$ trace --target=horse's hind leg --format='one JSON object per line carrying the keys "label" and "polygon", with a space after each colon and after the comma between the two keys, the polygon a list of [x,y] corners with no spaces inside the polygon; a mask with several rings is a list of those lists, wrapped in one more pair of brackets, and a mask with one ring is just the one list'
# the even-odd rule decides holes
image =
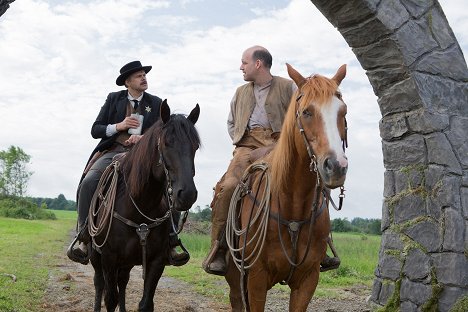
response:
{"label": "horse's hind leg", "polygon": [[102,296],[104,288],[104,282],[103,273],[101,265],[101,255],[94,251],[91,257],[91,262],[93,266],[95,272],[93,280],[94,280],[95,291],[94,312],[100,312],[101,308]]}
{"label": "horse's hind leg", "polygon": [[126,306],[125,308],[126,303],[125,301],[126,293],[126,289],[130,276],[131,267],[129,268],[125,268],[119,269],[118,278],[118,286],[119,306],[119,311],[121,312],[125,312],[126,310]]}
{"label": "horse's hind leg", "polygon": [[118,304],[118,293],[117,284],[118,274],[117,270],[113,269],[114,270],[109,270],[108,268],[104,267],[103,269],[104,273],[105,287],[105,292],[104,301],[108,312],[114,312]]}

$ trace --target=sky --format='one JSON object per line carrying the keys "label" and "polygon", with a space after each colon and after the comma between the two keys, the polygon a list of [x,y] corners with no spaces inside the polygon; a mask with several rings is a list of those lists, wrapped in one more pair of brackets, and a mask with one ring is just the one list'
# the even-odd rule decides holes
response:
{"label": "sky", "polygon": [[[198,102],[201,108],[201,115],[196,125],[202,141],[202,148],[197,153],[195,161],[196,171],[195,181],[199,195],[194,207],[205,208],[212,200],[214,186],[228,166],[233,149],[226,125],[230,101],[237,87],[244,83],[239,67],[242,52],[252,45],[263,45],[273,54],[272,74],[287,77],[285,62],[289,63],[305,76],[317,73],[331,77],[342,63],[348,65],[347,76],[340,87],[348,107],[349,147],[347,151],[349,169],[345,185],[346,195],[343,210],[338,212],[331,209],[331,218],[381,218],[383,197],[383,160],[378,123],[381,117],[376,98],[365,73],[342,36],[308,0],[174,0],[170,1],[140,0],[58,1],[16,0],[0,19],[0,83],[3,95],[0,100],[1,130],[0,150],[7,150],[12,144],[21,148],[32,157],[28,169],[33,172],[28,185],[27,196],[56,198],[60,194],[74,201],[79,179],[88,157],[98,142],[90,136],[90,129],[108,93],[122,89],[114,84],[120,68],[130,61],[137,60],[154,67],[147,75],[149,87],[147,92],[167,100],[173,112],[188,114]],[[468,49],[468,13],[465,0],[439,0],[466,58]]]}

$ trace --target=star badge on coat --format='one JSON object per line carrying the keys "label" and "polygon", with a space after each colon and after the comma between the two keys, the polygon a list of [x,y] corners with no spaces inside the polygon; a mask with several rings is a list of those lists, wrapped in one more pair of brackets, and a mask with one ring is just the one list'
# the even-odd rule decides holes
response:
{"label": "star badge on coat", "polygon": [[151,107],[147,106],[146,105],[145,110],[148,114],[149,113],[151,112]]}

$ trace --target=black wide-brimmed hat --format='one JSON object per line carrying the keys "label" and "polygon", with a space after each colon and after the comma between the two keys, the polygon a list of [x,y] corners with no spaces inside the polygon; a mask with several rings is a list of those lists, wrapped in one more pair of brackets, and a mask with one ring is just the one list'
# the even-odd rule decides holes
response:
{"label": "black wide-brimmed hat", "polygon": [[120,86],[124,85],[126,79],[132,74],[138,71],[143,70],[147,73],[152,69],[152,66],[142,66],[141,62],[139,61],[133,61],[123,66],[120,70],[120,76],[116,79],[116,83],[119,87]]}

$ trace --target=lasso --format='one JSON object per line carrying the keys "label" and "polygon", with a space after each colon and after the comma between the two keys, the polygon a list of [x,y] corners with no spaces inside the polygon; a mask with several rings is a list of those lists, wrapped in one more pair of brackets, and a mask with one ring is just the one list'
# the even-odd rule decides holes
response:
{"label": "lasso", "polygon": [[[270,177],[267,171],[269,167],[264,163],[253,164],[246,169],[240,183],[237,186],[231,199],[226,226],[226,241],[233,260],[237,268],[242,272],[252,267],[259,257],[264,246],[267,230],[270,211]],[[252,208],[251,206],[249,221],[246,227],[242,229],[238,228],[238,202],[246,195],[246,191],[252,198]],[[259,181],[257,189],[254,196],[250,194],[251,192],[246,184],[247,179],[256,171],[262,171],[262,177]],[[252,214],[257,203],[257,198],[264,177],[264,182],[263,195],[254,216]],[[258,222],[256,230],[247,242],[247,234],[251,234],[249,231],[250,227]],[[236,248],[236,244],[241,236],[245,236],[243,245]],[[246,247],[255,243],[250,253],[246,258],[245,253]],[[243,205],[239,205],[241,210]]]}

